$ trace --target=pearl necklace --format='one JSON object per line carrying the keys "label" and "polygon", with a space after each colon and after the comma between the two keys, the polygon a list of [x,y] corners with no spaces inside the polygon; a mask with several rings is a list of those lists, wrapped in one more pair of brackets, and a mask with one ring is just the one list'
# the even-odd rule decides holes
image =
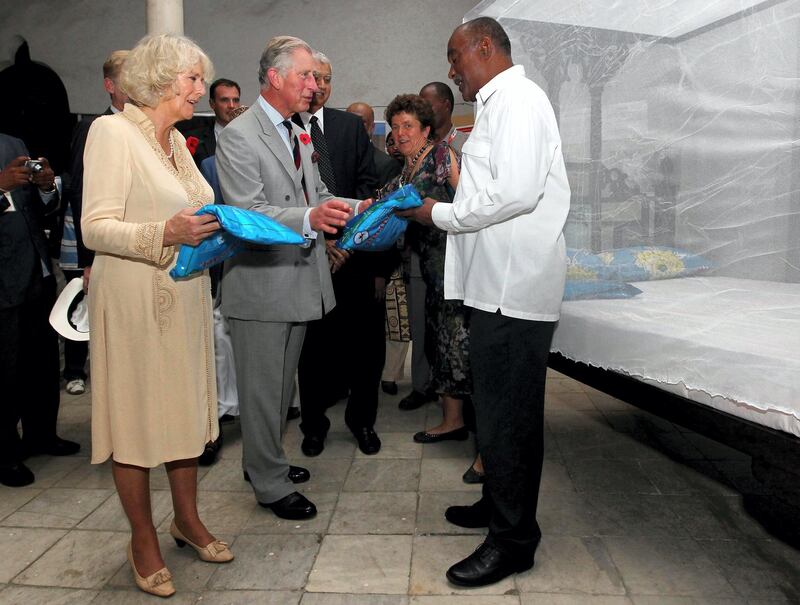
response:
{"label": "pearl necklace", "polygon": [[399,182],[401,186],[407,183],[414,171],[419,158],[423,155],[430,145],[430,141],[426,139],[424,144],[406,165],[400,177]]}
{"label": "pearl necklace", "polygon": [[172,159],[175,150],[174,148],[174,144],[171,136],[168,137],[170,151],[169,152],[166,156],[167,159]]}

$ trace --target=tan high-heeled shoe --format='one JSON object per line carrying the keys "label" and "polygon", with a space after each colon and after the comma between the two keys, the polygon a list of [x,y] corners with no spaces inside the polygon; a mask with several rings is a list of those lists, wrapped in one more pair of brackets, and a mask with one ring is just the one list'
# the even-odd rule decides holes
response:
{"label": "tan high-heeled shoe", "polygon": [[218,540],[214,540],[206,546],[202,547],[188,540],[177,527],[174,518],[169,530],[178,547],[182,548],[188,544],[190,546],[195,549],[200,559],[206,562],[219,563],[226,563],[233,560],[234,556],[226,542]]}
{"label": "tan high-heeled shoe", "polygon": [[139,575],[134,562],[131,544],[129,542],[127,554],[128,560],[131,567],[136,585],[140,590],[153,595],[166,598],[172,596],[176,591],[172,579],[172,575],[166,567],[162,568],[146,578]]}

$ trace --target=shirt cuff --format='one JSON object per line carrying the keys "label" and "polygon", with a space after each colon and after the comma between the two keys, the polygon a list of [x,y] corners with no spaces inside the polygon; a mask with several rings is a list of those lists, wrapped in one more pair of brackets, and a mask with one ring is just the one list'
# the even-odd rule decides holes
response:
{"label": "shirt cuff", "polygon": [[453,223],[453,204],[449,203],[435,203],[431,210],[431,218],[435,226],[445,231],[451,231]]}
{"label": "shirt cuff", "polygon": [[54,188],[52,191],[46,192],[39,190],[39,193],[42,201],[46,206],[52,200],[54,196],[56,196],[58,192],[57,188]]}
{"label": "shirt cuff", "polygon": [[310,246],[312,240],[317,240],[317,232],[312,229],[310,223],[310,213],[313,208],[309,208],[306,212],[303,220],[302,235],[307,241],[301,246],[306,247]]}

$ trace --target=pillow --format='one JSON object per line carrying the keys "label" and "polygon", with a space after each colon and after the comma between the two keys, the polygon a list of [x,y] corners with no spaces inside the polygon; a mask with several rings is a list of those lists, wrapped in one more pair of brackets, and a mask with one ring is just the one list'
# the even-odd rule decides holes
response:
{"label": "pillow", "polygon": [[337,247],[346,250],[381,251],[392,248],[406,229],[409,220],[396,215],[395,211],[418,207],[422,205],[422,200],[413,185],[408,184],[396,190],[380,200],[373,203],[369,208],[350,219],[345,226],[343,233],[336,243]]}
{"label": "pillow", "polygon": [[581,300],[612,299],[620,299],[631,298],[643,292],[630,284],[618,281],[577,279],[567,279],[563,299],[564,301]]}
{"label": "pillow", "polygon": [[585,250],[568,249],[568,262],[567,277],[573,279],[592,279],[630,281],[644,281],[685,277],[691,276],[712,268],[712,263],[703,257],[680,249],[658,246],[639,246],[612,250],[594,254]]}

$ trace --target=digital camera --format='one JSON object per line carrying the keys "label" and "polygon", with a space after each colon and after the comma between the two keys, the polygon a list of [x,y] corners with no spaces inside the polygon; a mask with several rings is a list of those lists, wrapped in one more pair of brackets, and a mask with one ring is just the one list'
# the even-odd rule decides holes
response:
{"label": "digital camera", "polygon": [[44,166],[42,162],[39,160],[30,159],[25,162],[24,166],[30,169],[33,174],[37,173],[43,170]]}

